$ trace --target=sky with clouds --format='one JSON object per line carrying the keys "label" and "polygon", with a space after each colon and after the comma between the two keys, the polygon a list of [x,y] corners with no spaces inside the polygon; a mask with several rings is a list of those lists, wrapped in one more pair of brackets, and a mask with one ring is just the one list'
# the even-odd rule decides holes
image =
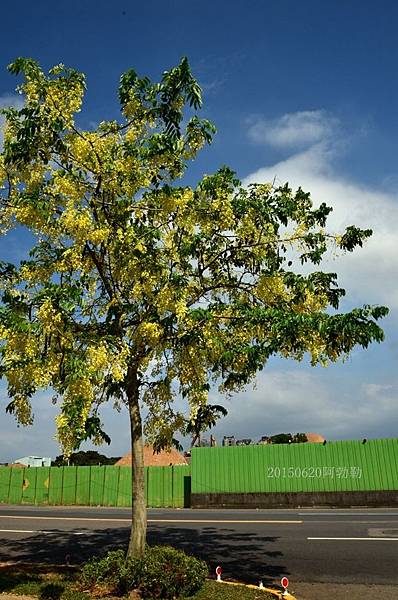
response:
{"label": "sky with clouds", "polygon": [[[193,184],[204,174],[228,163],[245,183],[274,181],[309,190],[316,205],[324,201],[333,207],[329,225],[335,230],[349,224],[372,228],[375,234],[362,250],[346,256],[328,255],[322,268],[339,273],[339,283],[348,290],[343,309],[366,303],[385,304],[392,310],[383,323],[387,340],[366,350],[355,350],[349,359],[326,369],[274,358],[258,376],[256,385],[229,399],[220,399],[213,389],[210,402],[223,402],[230,412],[214,431],[220,442],[222,435],[254,438],[283,431],[317,431],[329,439],[396,437],[398,432],[398,325],[398,152],[398,35],[396,29],[398,6],[391,0],[376,4],[365,0],[337,1],[301,0],[271,1],[148,0],[143,4],[124,0],[71,0],[65,3],[23,1],[3,7],[2,50],[0,54],[0,107],[20,104],[21,100],[14,92],[16,82],[5,68],[16,56],[32,56],[47,68],[61,61],[86,73],[88,89],[80,123],[82,127],[117,116],[117,84],[121,73],[130,67],[154,79],[187,55],[204,92],[203,116],[215,122],[218,132],[213,145],[204,151],[190,170],[186,181]],[[30,428],[19,428],[4,410],[8,399],[4,383],[0,383],[0,463],[27,454],[56,455],[60,452],[54,439],[56,410],[45,391],[34,398],[35,424]],[[114,413],[110,407],[102,413],[113,443],[102,451],[114,455],[124,454],[129,445],[127,413]],[[22,234],[14,232],[0,241],[0,257],[4,260],[23,259],[30,240]]]}

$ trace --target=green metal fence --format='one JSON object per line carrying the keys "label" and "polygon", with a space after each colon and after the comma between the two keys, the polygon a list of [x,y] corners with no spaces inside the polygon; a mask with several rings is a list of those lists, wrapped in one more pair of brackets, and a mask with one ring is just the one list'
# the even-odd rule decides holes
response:
{"label": "green metal fence", "polygon": [[[237,494],[244,493],[307,492],[398,491],[398,439],[381,440],[329,442],[325,444],[304,444],[202,448],[193,449],[191,466],[146,467],[145,472],[145,484],[147,505],[151,507],[190,507],[191,485],[193,494]],[[89,467],[44,467],[18,468],[0,467],[0,503],[50,505],[81,505],[126,507],[131,505],[131,471],[130,467],[93,466]]]}
{"label": "green metal fence", "polygon": [[[125,507],[131,506],[131,469],[127,467],[103,466],[85,467],[32,467],[28,468],[8,467],[0,467],[0,503],[21,504],[54,505],[116,506]],[[171,507],[182,508],[190,505],[190,467],[182,465],[169,467],[146,467],[145,478],[147,505],[151,507]]]}
{"label": "green metal fence", "polygon": [[263,445],[192,449],[192,494],[232,493],[320,492],[398,490],[398,439],[386,439],[382,440],[329,442],[324,445],[307,443],[303,444]]}

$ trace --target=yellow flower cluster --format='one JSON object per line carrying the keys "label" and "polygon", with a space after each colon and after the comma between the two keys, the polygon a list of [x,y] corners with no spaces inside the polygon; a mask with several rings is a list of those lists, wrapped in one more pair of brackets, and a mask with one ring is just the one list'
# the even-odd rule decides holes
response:
{"label": "yellow flower cluster", "polygon": [[69,175],[60,170],[58,170],[53,173],[51,183],[48,190],[51,194],[55,196],[60,195],[70,201],[80,201],[85,191],[83,187],[73,178]]}
{"label": "yellow flower cluster", "polygon": [[54,81],[47,87],[46,104],[56,115],[62,114],[64,117],[68,115],[68,120],[71,125],[72,121],[72,114],[80,111],[83,97],[83,87],[77,83],[73,85],[70,84],[68,88],[68,93],[65,93],[65,89],[61,87],[58,81]]}
{"label": "yellow flower cluster", "polygon": [[138,112],[142,109],[142,105],[139,100],[134,94],[134,90],[130,90],[128,102],[124,105],[123,110],[123,114],[129,119],[136,116]]}
{"label": "yellow flower cluster", "polygon": [[68,457],[72,453],[75,448],[76,442],[76,434],[74,428],[70,426],[69,420],[66,415],[61,412],[61,414],[55,417],[55,419],[57,430],[56,438],[59,442],[63,449],[64,455]]}
{"label": "yellow flower cluster", "polygon": [[273,184],[271,183],[265,183],[263,184],[257,184],[254,189],[255,195],[256,196],[260,198],[266,196],[271,193],[273,188]]}
{"label": "yellow flower cluster", "polygon": [[[7,171],[5,167],[5,163],[4,156],[3,154],[0,154],[0,188],[4,188],[5,186],[5,181],[7,177]],[[3,133],[4,127],[0,124],[0,131],[2,135]]]}
{"label": "yellow flower cluster", "polygon": [[95,346],[90,346],[87,350],[86,357],[87,355],[87,362],[89,370],[94,374],[104,371],[108,367],[109,361],[109,351],[105,343],[101,343]]}
{"label": "yellow flower cluster", "polygon": [[16,360],[24,358],[34,358],[37,354],[39,349],[37,339],[27,333],[15,332],[11,330],[4,334],[4,336],[7,340],[7,344],[5,360]]}
{"label": "yellow flower cluster", "polygon": [[23,204],[14,208],[14,215],[17,220],[20,224],[25,225],[32,228],[37,230],[41,228],[45,221],[42,216],[32,204]]}
{"label": "yellow flower cluster", "polygon": [[70,135],[69,140],[72,154],[77,163],[95,172],[100,172],[103,163],[107,163],[112,164],[112,160],[114,159],[113,152],[117,142],[118,138],[115,134],[110,134],[102,137],[96,132],[83,132],[79,135]]}
{"label": "yellow flower cluster", "polygon": [[60,218],[60,223],[61,227],[65,232],[68,235],[72,237],[78,242],[84,242],[88,239],[89,233],[94,229],[94,225],[90,211],[86,208],[76,209],[73,201],[68,201],[66,208]]}
{"label": "yellow flower cluster", "polygon": [[285,286],[283,279],[280,275],[269,276],[267,275],[262,275],[259,279],[256,288],[256,294],[266,305],[271,306],[280,303],[281,301],[289,299],[289,293]]}
{"label": "yellow flower cluster", "polygon": [[123,344],[121,348],[113,357],[111,365],[111,374],[114,381],[118,382],[123,380],[126,374],[128,366],[128,360],[130,353],[129,348],[127,344]]}
{"label": "yellow flower cluster", "polygon": [[324,310],[328,305],[328,300],[326,294],[317,293],[306,290],[304,300],[300,304],[293,306],[293,310],[303,313],[312,314]]}
{"label": "yellow flower cluster", "polygon": [[258,226],[256,222],[255,214],[255,210],[253,208],[249,208],[244,216],[240,220],[239,226],[236,229],[236,233],[239,238],[245,242],[251,243],[254,241],[258,240],[259,234]]}
{"label": "yellow flower cluster", "polygon": [[188,308],[184,299],[179,299],[175,304],[175,312],[177,319],[178,322],[182,321],[187,313],[188,312]]}
{"label": "yellow flower cluster", "polygon": [[174,310],[175,300],[173,291],[169,285],[165,285],[159,292],[154,300],[157,310],[158,315],[162,316],[165,312]]}
{"label": "yellow flower cluster", "polygon": [[157,343],[162,333],[162,328],[157,323],[149,322],[145,322],[139,325],[137,330],[137,334],[141,339],[145,343],[151,345]]}
{"label": "yellow flower cluster", "polygon": [[110,374],[115,382],[120,381],[124,378],[127,370],[127,364],[130,351],[127,344],[123,343],[119,350],[113,350],[104,342],[100,342],[98,345],[89,347],[86,352],[88,369],[91,378],[98,382],[100,382],[106,375]]}
{"label": "yellow flower cluster", "polygon": [[[201,214],[199,219],[201,224],[201,228],[204,233],[210,233],[216,229],[220,231],[224,231],[233,228],[235,220],[231,202],[232,198],[223,192],[219,192],[216,197],[211,199],[209,206],[207,211]],[[244,225],[241,231],[245,231]]]}
{"label": "yellow flower cluster", "polygon": [[45,267],[38,265],[33,265],[23,265],[20,270],[19,276],[21,281],[27,281],[31,283],[40,283],[48,281],[50,279],[53,272],[53,268],[51,266]]}
{"label": "yellow flower cluster", "polygon": [[32,191],[38,187],[44,182],[45,178],[46,170],[46,166],[38,162],[34,162],[29,164],[29,168],[25,170],[24,174],[26,187],[27,191]]}
{"label": "yellow flower cluster", "polygon": [[73,124],[73,114],[80,111],[83,97],[84,89],[80,83],[76,82],[69,82],[67,91],[65,88],[62,79],[58,79],[46,82],[45,90],[43,93],[43,79],[27,75],[27,81],[21,86],[21,90],[25,95],[28,104],[36,104],[44,95],[44,101],[40,106],[42,112],[55,119],[62,115],[68,127]]}
{"label": "yellow flower cluster", "polygon": [[28,102],[35,102],[39,100],[40,96],[40,90],[37,81],[32,80],[28,80],[23,86],[22,90],[26,96]]}
{"label": "yellow flower cluster", "polygon": [[33,418],[31,406],[28,398],[23,394],[14,394],[13,399],[15,414],[19,423],[25,426],[31,425],[33,422]]}
{"label": "yellow flower cluster", "polygon": [[37,312],[37,317],[41,323],[43,327],[44,331],[50,332],[54,329],[62,325],[62,315],[54,308],[50,299],[46,299],[39,308]]}
{"label": "yellow flower cluster", "polygon": [[85,405],[84,409],[82,413],[82,419],[84,416],[84,422],[88,415],[91,404],[94,399],[94,391],[93,384],[89,376],[83,376],[78,379],[71,382],[68,387],[65,396],[65,398],[71,399],[76,398],[83,398],[85,401]]}

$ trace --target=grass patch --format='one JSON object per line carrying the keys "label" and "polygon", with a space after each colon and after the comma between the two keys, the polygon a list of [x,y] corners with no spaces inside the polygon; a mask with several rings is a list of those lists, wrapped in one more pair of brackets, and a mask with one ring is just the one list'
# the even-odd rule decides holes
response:
{"label": "grass patch", "polygon": [[274,596],[264,591],[247,588],[243,586],[232,586],[208,580],[203,587],[191,600],[276,600]]}
{"label": "grass patch", "polygon": [[37,597],[41,600],[89,600],[89,595],[75,591],[72,588],[76,574],[76,569],[69,567],[53,567],[28,565],[4,565],[0,566],[0,593],[8,593],[18,595],[27,595]]}
{"label": "grass patch", "polygon": [[[8,593],[18,595],[27,595],[36,597],[42,600],[91,600],[91,596],[74,588],[78,570],[71,567],[53,567],[29,565],[8,565],[0,567],[0,593]],[[239,586],[231,586],[218,583],[213,580],[207,580],[201,590],[187,600],[275,600],[275,597],[268,593]]]}

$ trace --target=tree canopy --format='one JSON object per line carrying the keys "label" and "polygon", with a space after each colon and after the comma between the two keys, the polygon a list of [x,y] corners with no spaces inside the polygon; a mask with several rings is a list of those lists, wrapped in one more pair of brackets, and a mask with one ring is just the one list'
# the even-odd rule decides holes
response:
{"label": "tree canopy", "polygon": [[[325,230],[330,208],[323,203],[314,207],[308,192],[267,184],[243,186],[228,166],[202,178],[195,186],[181,185],[186,166],[215,133],[214,125],[197,115],[202,95],[185,58],[155,83],[131,70],[121,76],[119,91],[121,121],[102,121],[95,130],[82,129],[76,116],[81,109],[85,87],[84,75],[61,64],[45,73],[35,60],[20,58],[10,65],[9,72],[22,76],[23,109],[3,109],[6,121],[0,164],[2,234],[20,225],[34,237],[29,255],[19,264],[0,264],[2,298],[0,316],[1,358],[0,374],[8,379],[9,409],[23,425],[32,422],[31,399],[38,389],[51,388],[59,408],[57,423],[58,438],[68,456],[86,439],[107,440],[97,409],[109,399],[117,409],[128,406],[133,447],[135,537],[130,552],[142,553],[146,530],[138,525],[145,520],[143,489],[142,406],[146,407],[145,431],[149,440],[167,446],[186,423],[183,411],[175,409],[174,398],[180,396],[188,401],[191,422],[206,403],[212,383],[228,393],[239,389],[250,381],[274,354],[300,361],[307,353],[313,365],[336,360],[356,347],[384,339],[377,320],[388,312],[384,307],[365,306],[346,313],[337,312],[344,290],[338,286],[336,274],[323,272],[318,268],[328,247],[350,252],[372,234],[353,225],[339,234]],[[300,262],[314,265],[309,274],[300,273]]]}
{"label": "tree canopy", "polygon": [[269,438],[271,444],[276,444],[299,443],[304,443],[309,441],[305,433],[298,433],[294,435],[290,433],[281,433],[273,435]]}
{"label": "tree canopy", "polygon": [[61,455],[57,456],[55,460],[52,462],[52,466],[79,466],[114,465],[122,457],[108,457],[105,455],[92,450],[80,451],[73,453],[68,457]]}

